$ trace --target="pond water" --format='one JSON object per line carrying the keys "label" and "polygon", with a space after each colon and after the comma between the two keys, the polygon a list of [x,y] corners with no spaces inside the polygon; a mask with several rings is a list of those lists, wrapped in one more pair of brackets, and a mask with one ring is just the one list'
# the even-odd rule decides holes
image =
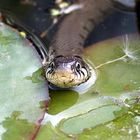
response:
{"label": "pond water", "polygon": [[[95,29],[88,38],[85,44],[86,48],[84,54],[85,59],[90,63],[95,73],[88,83],[82,85],[78,88],[74,88],[71,90],[48,90],[48,85],[46,80],[41,78],[42,68],[41,60],[32,43],[18,32],[2,23],[0,26],[0,68],[0,102],[1,106],[0,113],[2,114],[0,118],[0,139],[9,140],[32,139],[42,140],[46,139],[61,139],[59,140],[76,139],[80,140],[91,139],[140,139],[140,105],[139,101],[140,79],[139,75],[140,67],[140,52],[139,45],[140,43],[136,19],[136,14],[132,12],[124,12],[116,10],[116,11]],[[32,3],[21,3],[21,1],[6,1],[0,0],[2,8],[10,11],[20,20],[35,33],[38,35],[47,30],[52,24],[52,19],[48,11],[48,9],[53,7],[53,3],[51,0],[29,1]],[[48,40],[48,43],[51,36],[51,32],[49,36],[43,38]],[[56,33],[53,29],[52,34]]]}

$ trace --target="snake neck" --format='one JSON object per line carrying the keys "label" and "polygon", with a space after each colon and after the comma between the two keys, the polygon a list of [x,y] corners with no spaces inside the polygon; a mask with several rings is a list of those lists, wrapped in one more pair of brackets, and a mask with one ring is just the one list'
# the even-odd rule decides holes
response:
{"label": "snake neck", "polygon": [[103,21],[105,17],[113,11],[112,4],[111,0],[79,0],[78,2],[83,5],[83,8],[82,8],[71,13],[64,18],[64,19],[59,25],[55,35],[52,40],[51,42],[49,54],[55,56],[81,56],[82,58],[84,43],[88,35],[92,30],[92,29],[96,27],[96,25]]}

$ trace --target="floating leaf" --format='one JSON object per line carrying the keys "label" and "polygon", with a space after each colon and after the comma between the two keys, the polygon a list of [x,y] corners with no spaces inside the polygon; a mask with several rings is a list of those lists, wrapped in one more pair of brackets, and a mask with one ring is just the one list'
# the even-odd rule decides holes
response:
{"label": "floating leaf", "polygon": [[24,77],[30,76],[37,70],[41,67],[41,61],[38,55],[31,42],[22,37],[16,30],[2,23],[0,25],[0,102],[1,106],[0,111],[0,133],[1,139],[8,140],[8,139],[15,140],[28,139],[34,135],[36,128],[36,123],[43,117],[44,111],[40,106],[40,102],[47,101],[43,103],[47,103],[49,99],[48,92],[47,84],[44,80],[40,83],[34,83],[30,80],[28,80]]}

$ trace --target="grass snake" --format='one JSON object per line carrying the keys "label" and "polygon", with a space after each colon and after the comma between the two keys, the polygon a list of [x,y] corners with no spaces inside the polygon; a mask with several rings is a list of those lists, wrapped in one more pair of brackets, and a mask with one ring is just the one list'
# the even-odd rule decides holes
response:
{"label": "grass snake", "polygon": [[54,85],[55,85],[62,88],[67,88],[79,85],[82,83],[86,82],[90,77],[91,76],[91,72],[89,66],[83,57],[84,45],[84,43],[87,37],[92,30],[117,8],[120,9],[130,10],[131,11],[134,7],[135,6],[130,7],[135,3],[128,2],[126,4],[124,0],[122,4],[121,2],[117,0],[76,0],[77,4],[84,6],[82,8],[74,11],[67,15],[61,23],[59,23],[57,30],[51,41],[50,47],[49,50],[49,55],[45,68],[47,80]]}

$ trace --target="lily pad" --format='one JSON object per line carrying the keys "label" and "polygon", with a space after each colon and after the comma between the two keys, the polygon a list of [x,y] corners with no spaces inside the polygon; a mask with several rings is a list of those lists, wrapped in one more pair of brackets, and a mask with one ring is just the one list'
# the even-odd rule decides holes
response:
{"label": "lily pad", "polygon": [[35,126],[42,117],[45,111],[40,107],[41,102],[47,103],[49,98],[47,84],[45,80],[41,82],[35,83],[25,77],[31,76],[33,72],[34,72],[42,66],[41,61],[38,55],[31,42],[21,36],[20,36],[19,32],[12,28],[0,22],[0,107],[1,105],[0,112],[0,131],[1,139],[7,140],[8,139],[18,140],[23,139],[28,139],[33,135],[36,128]]}

